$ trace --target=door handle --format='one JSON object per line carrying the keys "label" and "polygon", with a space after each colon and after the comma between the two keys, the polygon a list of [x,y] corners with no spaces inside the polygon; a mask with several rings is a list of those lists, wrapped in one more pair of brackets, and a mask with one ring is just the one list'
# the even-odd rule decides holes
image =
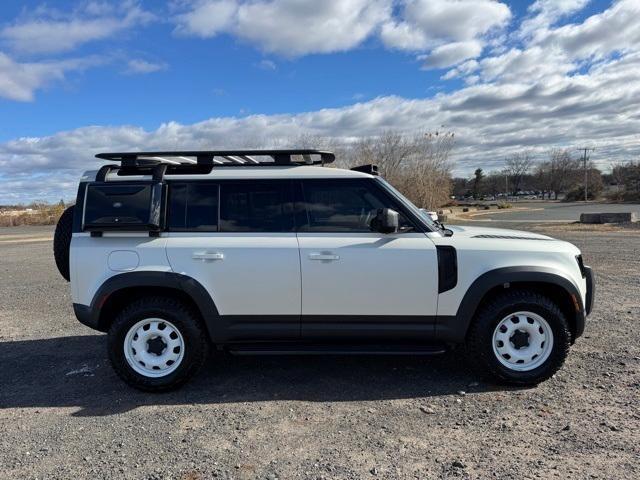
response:
{"label": "door handle", "polygon": [[198,260],[209,261],[224,260],[224,253],[217,252],[197,251],[192,253],[192,258]]}
{"label": "door handle", "polygon": [[322,253],[310,253],[308,257],[309,257],[310,260],[329,261],[335,261],[340,259],[339,255],[334,254],[332,253],[324,252]]}

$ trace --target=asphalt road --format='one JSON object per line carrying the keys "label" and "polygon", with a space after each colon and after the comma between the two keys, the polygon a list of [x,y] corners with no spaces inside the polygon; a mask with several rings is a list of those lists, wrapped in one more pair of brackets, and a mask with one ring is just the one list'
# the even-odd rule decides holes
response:
{"label": "asphalt road", "polygon": [[573,346],[566,365],[554,378],[533,389],[514,389],[495,386],[468,369],[468,359],[458,350],[434,358],[306,357],[248,358],[213,356],[202,372],[180,391],[160,395],[146,394],[130,389],[115,376],[106,358],[105,335],[94,333],[73,318],[68,284],[60,278],[53,264],[50,241],[20,242],[20,234],[32,239],[51,235],[51,228],[0,231],[0,457],[0,479],[198,479],[221,478],[237,479],[488,478],[514,479],[557,478],[622,479],[640,478],[640,237],[640,231],[575,231],[542,225],[534,229],[570,240],[583,249],[585,260],[595,268],[598,289],[597,302],[585,335]]}
{"label": "asphalt road", "polygon": [[[481,211],[471,217],[472,220],[514,222],[530,222],[563,221],[569,222],[578,221],[581,213],[628,212],[636,212],[640,218],[640,204],[610,204],[577,202],[573,203],[547,202],[513,202],[512,204],[516,209],[508,209],[489,211]],[[526,208],[526,211],[518,210],[518,208]]]}

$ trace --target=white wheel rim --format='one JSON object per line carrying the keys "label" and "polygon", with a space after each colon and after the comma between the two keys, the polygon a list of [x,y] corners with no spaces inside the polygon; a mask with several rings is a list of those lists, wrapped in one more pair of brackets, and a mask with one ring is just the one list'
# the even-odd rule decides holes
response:
{"label": "white wheel rim", "polygon": [[157,318],[148,318],[138,322],[129,329],[124,341],[124,349],[125,357],[130,367],[138,373],[146,377],[156,378],[168,375],[178,368],[184,356],[184,340],[179,330],[170,322]]}
{"label": "white wheel rim", "polygon": [[530,371],[542,365],[549,357],[553,348],[553,333],[547,321],[535,312],[519,311],[507,316],[500,321],[493,332],[493,352],[500,363],[511,370],[520,371]]}

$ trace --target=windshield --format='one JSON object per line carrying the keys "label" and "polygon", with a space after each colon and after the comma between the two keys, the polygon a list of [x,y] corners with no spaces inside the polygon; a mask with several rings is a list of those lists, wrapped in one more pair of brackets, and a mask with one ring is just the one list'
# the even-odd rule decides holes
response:
{"label": "windshield", "polygon": [[431,218],[428,214],[421,210],[417,207],[407,198],[387,181],[381,177],[377,177],[376,180],[378,181],[388,190],[401,201],[416,215],[424,221],[432,230],[437,231],[441,229],[438,226]]}

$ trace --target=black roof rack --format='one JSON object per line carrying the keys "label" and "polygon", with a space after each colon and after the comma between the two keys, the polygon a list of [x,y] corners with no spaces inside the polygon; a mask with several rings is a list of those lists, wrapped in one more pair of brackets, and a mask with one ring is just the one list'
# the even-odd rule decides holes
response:
{"label": "black roof rack", "polygon": [[[206,151],[161,151],[139,152],[100,153],[95,156],[100,159],[121,162],[121,167],[152,167],[159,164],[178,165],[247,166],[315,165],[324,165],[335,161],[335,156],[332,152],[309,149],[276,149],[274,150],[228,150]],[[301,156],[303,161],[293,160],[292,156]],[[266,162],[254,157],[260,157],[266,160],[265,157],[271,157]],[[320,159],[313,159],[314,155]]]}

